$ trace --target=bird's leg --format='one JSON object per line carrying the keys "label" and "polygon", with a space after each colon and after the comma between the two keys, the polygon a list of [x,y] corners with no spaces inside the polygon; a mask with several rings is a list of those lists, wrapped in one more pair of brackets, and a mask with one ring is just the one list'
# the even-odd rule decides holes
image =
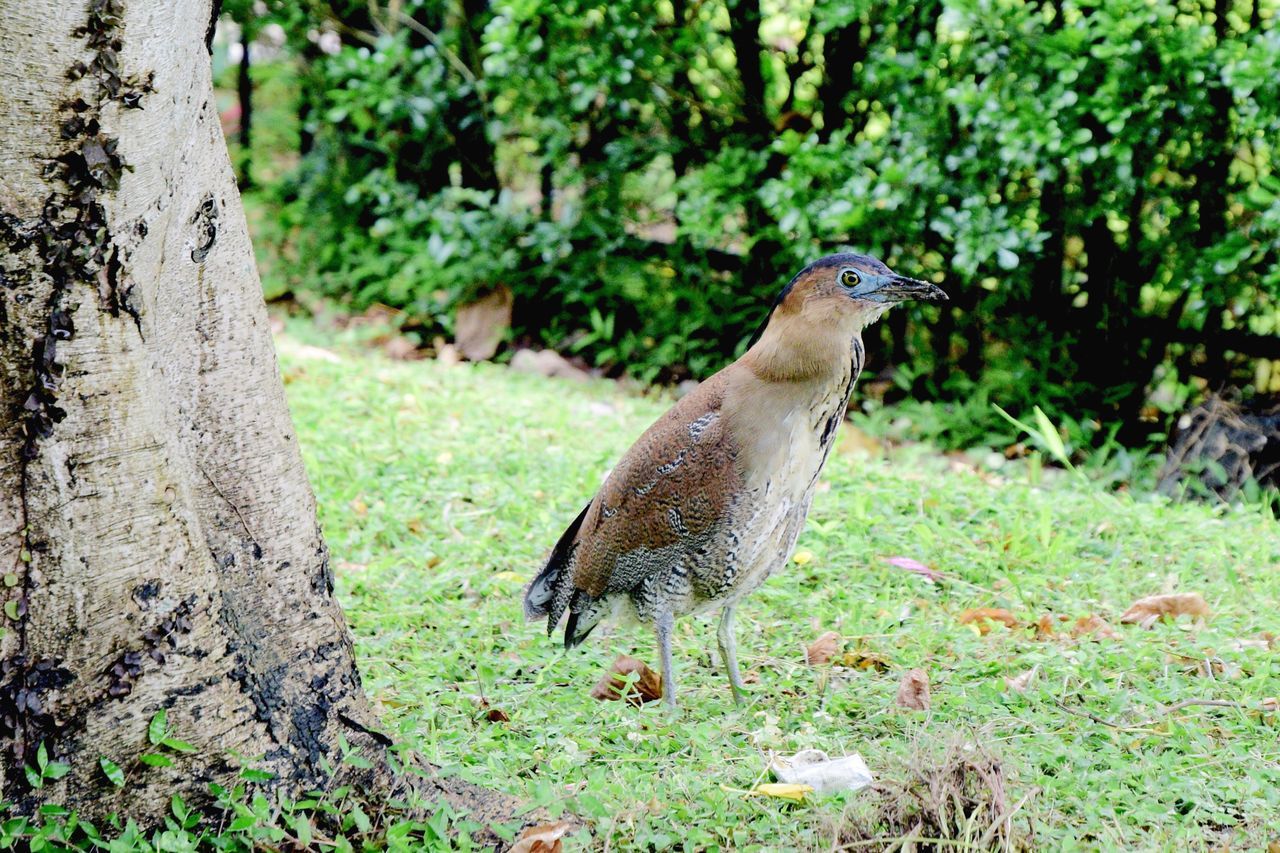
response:
{"label": "bird's leg", "polygon": [[733,624],[735,608],[730,605],[723,608],[720,622],[717,631],[720,654],[728,675],[735,704],[743,704],[746,699],[746,691],[740,675],[736,653],[736,641]]}
{"label": "bird's leg", "polygon": [[677,709],[676,692],[676,682],[672,659],[671,635],[674,621],[673,615],[669,611],[659,615],[656,621],[656,633],[662,660],[662,675],[663,693],[668,706],[673,710]]}

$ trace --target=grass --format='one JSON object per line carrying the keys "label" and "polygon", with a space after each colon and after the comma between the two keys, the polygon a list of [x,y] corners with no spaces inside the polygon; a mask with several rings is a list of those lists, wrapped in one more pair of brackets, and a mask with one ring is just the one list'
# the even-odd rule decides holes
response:
{"label": "grass", "polygon": [[[977,745],[996,756],[1005,774],[1016,836],[1045,849],[1263,848],[1280,834],[1280,720],[1256,708],[1280,692],[1280,655],[1262,648],[1232,649],[1232,642],[1280,629],[1280,534],[1269,512],[1171,504],[1149,495],[1113,494],[1070,475],[1021,464],[1002,479],[917,446],[870,457],[846,450],[833,454],[798,549],[812,558],[785,566],[738,610],[741,662],[759,678],[750,707],[734,708],[726,680],[712,659],[714,624],[691,618],[678,623],[675,643],[684,712],[592,700],[587,693],[619,652],[657,664],[653,637],[635,628],[601,633],[570,654],[520,615],[521,589],[613,462],[667,404],[602,382],[579,384],[527,376],[497,366],[396,362],[339,344],[337,362],[309,354],[293,328],[281,341],[283,373],[367,687],[385,711],[387,726],[448,771],[588,822],[577,843],[614,849],[829,849],[857,823],[892,839],[906,831],[878,817],[868,792],[810,797],[803,805],[742,793],[761,780],[766,752],[818,747],[833,755],[859,751],[876,774],[893,779],[954,743]],[[1214,612],[1206,622],[1159,623],[1150,631],[1117,620],[1139,596],[1175,590],[1202,592]],[[804,665],[802,648],[826,630],[839,631],[848,650],[882,660],[888,669]],[[924,668],[932,684],[932,711],[912,713],[893,705],[899,678],[910,667]],[[976,606],[1006,608],[1026,627],[979,632],[956,618]],[[1072,639],[1058,617],[1102,616],[1120,631],[1118,640]],[[946,574],[936,586],[884,562],[887,556],[910,556]],[[1033,625],[1047,613],[1061,630],[1038,641]],[[1036,668],[1038,675],[1021,694],[1004,681]],[[1193,699],[1227,700],[1239,706],[1169,705]],[[488,722],[481,703],[507,713],[510,722]],[[1195,673],[1205,659],[1216,678]]]}

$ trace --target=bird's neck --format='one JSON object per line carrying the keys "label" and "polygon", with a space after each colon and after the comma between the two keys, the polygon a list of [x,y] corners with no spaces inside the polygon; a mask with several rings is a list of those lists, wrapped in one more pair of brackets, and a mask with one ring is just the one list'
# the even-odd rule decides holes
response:
{"label": "bird's neck", "polygon": [[742,363],[763,381],[803,385],[827,384],[843,386],[850,380],[851,362],[856,362],[859,370],[861,358],[853,359],[854,354],[861,351],[861,325],[835,329],[828,323],[820,327],[807,321],[802,315],[783,315],[772,318],[761,337],[741,359]]}

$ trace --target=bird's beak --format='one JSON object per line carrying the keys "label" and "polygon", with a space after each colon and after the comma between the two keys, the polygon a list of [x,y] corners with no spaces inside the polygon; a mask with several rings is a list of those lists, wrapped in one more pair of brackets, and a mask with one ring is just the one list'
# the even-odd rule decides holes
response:
{"label": "bird's beak", "polygon": [[880,276],[882,282],[870,295],[878,300],[887,302],[916,301],[947,301],[949,298],[943,290],[934,284],[895,274]]}

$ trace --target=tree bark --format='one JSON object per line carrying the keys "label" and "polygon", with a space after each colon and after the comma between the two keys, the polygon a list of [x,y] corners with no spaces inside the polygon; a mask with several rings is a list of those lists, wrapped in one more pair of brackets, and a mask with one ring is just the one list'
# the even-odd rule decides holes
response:
{"label": "tree bark", "polygon": [[[172,6],[113,0],[0,0],[0,373],[0,566],[4,632],[0,644],[0,796],[27,812],[44,802],[59,802],[94,820],[114,811],[147,821],[162,813],[174,791],[198,803],[212,781],[227,782],[243,755],[293,790],[319,784],[340,736],[374,758],[385,744],[361,687],[295,436],[286,406],[246,226],[213,100],[205,33],[210,0],[177,0]],[[166,708],[170,734],[197,747],[165,769],[145,766],[148,720]],[[40,745],[72,772],[35,790],[25,777]],[[117,790],[97,767],[102,756],[126,769],[127,785]]]}

